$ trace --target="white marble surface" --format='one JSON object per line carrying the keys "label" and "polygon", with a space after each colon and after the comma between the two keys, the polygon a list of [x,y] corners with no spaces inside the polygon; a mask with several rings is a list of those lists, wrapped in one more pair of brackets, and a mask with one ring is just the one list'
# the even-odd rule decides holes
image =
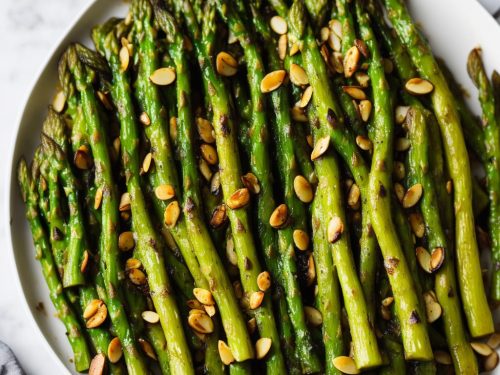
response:
{"label": "white marble surface", "polygon": [[[24,0],[0,0],[0,111],[2,120],[0,124],[1,133],[0,138],[0,213],[5,209],[5,192],[6,158],[5,153],[12,138],[12,133],[27,95],[36,76],[54,46],[78,13],[94,0],[46,0],[42,1]],[[48,355],[27,317],[21,303],[18,291],[13,282],[13,270],[6,267],[5,240],[4,232],[8,224],[0,221],[0,267],[0,311],[0,340],[6,342],[14,351],[27,373],[32,374],[57,374],[57,368]],[[488,10],[493,11],[500,9],[500,0],[485,0]]]}

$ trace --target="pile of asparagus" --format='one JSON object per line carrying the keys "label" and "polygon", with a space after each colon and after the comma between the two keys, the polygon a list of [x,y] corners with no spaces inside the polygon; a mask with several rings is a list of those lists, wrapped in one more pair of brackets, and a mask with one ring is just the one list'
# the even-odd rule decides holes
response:
{"label": "pile of asparagus", "polygon": [[[76,369],[94,374],[194,373],[355,374],[365,370],[383,374],[477,373],[497,367],[500,335],[495,333],[489,302],[495,307],[500,300],[500,76],[495,72],[490,83],[482,63],[480,50],[471,51],[467,65],[478,92],[484,115],[481,124],[466,107],[460,88],[442,62],[437,61],[410,16],[403,0],[295,0],[289,5],[287,0],[133,0],[126,19],[112,19],[92,30],[95,51],[77,43],[69,45],[59,61],[59,88],[43,125],[41,140],[30,167],[21,159],[17,175],[36,249],[55,309],[67,331]],[[487,299],[478,248],[492,247],[491,295]],[[484,181],[471,174],[471,164],[487,173]]]}

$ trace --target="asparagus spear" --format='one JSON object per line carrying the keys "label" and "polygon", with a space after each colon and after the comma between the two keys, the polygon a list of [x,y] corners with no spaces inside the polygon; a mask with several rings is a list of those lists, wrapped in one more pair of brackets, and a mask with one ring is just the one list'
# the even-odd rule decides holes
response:
{"label": "asparagus spear", "polygon": [[472,206],[471,172],[461,128],[460,118],[454,106],[453,98],[445,79],[432,54],[431,50],[418,31],[409,14],[405,4],[399,0],[385,0],[389,17],[399,37],[407,47],[408,52],[420,75],[432,83],[433,87],[431,98],[443,139],[447,165],[454,187],[455,227],[458,277],[461,294],[468,323],[469,329],[473,337],[483,336],[494,331],[492,315],[489,309],[482,279],[475,233],[475,227]]}
{"label": "asparagus spear", "polygon": [[[228,24],[233,34],[239,41],[243,49],[247,66],[248,81],[250,86],[252,109],[251,125],[248,131],[249,141],[249,156],[252,161],[251,167],[260,184],[260,191],[257,197],[257,217],[259,222],[258,229],[262,249],[271,253],[277,242],[282,272],[272,275],[282,282],[283,287],[286,297],[291,319],[295,332],[297,354],[301,361],[303,373],[313,373],[319,371],[321,367],[318,356],[312,352],[312,344],[310,334],[305,321],[304,309],[297,277],[297,267],[295,260],[293,242],[293,229],[289,226],[278,230],[278,237],[270,223],[270,218],[276,205],[273,195],[271,169],[266,131],[267,122],[265,104],[265,98],[260,88],[260,84],[264,76],[264,64],[252,36],[245,26],[240,16],[229,3],[219,0],[219,11]],[[290,211],[290,218],[298,224],[305,215],[305,211],[303,206],[294,194],[293,187],[294,176],[288,168],[290,159],[283,161],[285,149],[278,153],[278,161],[284,173],[288,169],[286,182],[282,177],[281,183],[285,188],[285,203]],[[290,127],[290,121],[289,108],[284,108],[289,121],[279,125],[283,127]],[[293,149],[289,148],[288,158],[293,156]],[[302,231],[308,228],[301,227]],[[286,95],[281,94],[285,99]]]}
{"label": "asparagus spear", "polygon": [[90,365],[90,351],[82,331],[79,320],[62,292],[63,288],[58,276],[56,268],[50,247],[49,241],[41,220],[39,209],[37,204],[38,198],[38,194],[35,189],[35,183],[30,177],[26,163],[23,157],[19,162],[17,171],[18,181],[21,191],[23,200],[26,205],[26,215],[33,237],[36,257],[40,261],[43,275],[49,289],[51,300],[58,314],[67,331],[67,336],[74,354],[75,367],[77,371],[84,371],[88,369]]}
{"label": "asparagus spear", "polygon": [[253,347],[230,282],[207,228],[202,219],[203,212],[200,188],[196,182],[200,179],[193,149],[193,142],[194,134],[191,101],[191,89],[188,70],[188,63],[184,48],[184,41],[172,16],[161,6],[159,1],[154,1],[156,18],[160,26],[172,42],[171,51],[177,69],[178,130],[183,172],[184,198],[184,203],[187,225],[191,243],[200,264],[201,270],[205,276],[216,301],[231,351],[237,361],[241,362],[253,357]]}
{"label": "asparagus spear", "polygon": [[[211,17],[205,21],[210,23],[203,28],[207,32],[202,35],[190,4],[188,0],[175,2],[177,12],[182,9],[189,33],[193,41],[202,72],[205,89],[210,96],[210,101],[213,112],[213,119],[216,142],[219,158],[221,182],[224,199],[229,206],[228,215],[236,250],[243,288],[248,296],[259,296],[257,277],[262,271],[256,250],[254,239],[250,230],[247,210],[243,207],[237,208],[239,204],[233,205],[231,197],[242,187],[240,178],[242,174],[236,137],[237,133],[229,106],[229,97],[223,82],[216,74],[209,53],[215,37]],[[254,310],[257,323],[261,337],[270,338],[272,342],[272,348],[267,357],[266,365],[268,373],[285,373],[285,363],[279,345],[279,339],[269,299],[266,295],[261,305]],[[244,194],[246,190],[239,190]]]}
{"label": "asparagus spear", "polygon": [[118,43],[113,34],[99,35],[99,29],[95,29],[94,36],[97,45],[101,47],[109,62],[113,75],[113,83],[111,87],[112,98],[120,109],[119,114],[121,125],[120,136],[122,148],[123,162],[127,177],[127,189],[131,199],[131,206],[133,225],[137,235],[138,253],[148,275],[150,293],[161,322],[167,342],[167,348],[169,355],[169,363],[172,373],[193,373],[194,369],[191,361],[191,356],[182,327],[179,311],[175,300],[171,294],[172,288],[169,278],[166,272],[164,259],[158,248],[159,241],[149,216],[140,182],[138,153],[137,146],[138,132],[130,94],[129,73],[121,68]]}

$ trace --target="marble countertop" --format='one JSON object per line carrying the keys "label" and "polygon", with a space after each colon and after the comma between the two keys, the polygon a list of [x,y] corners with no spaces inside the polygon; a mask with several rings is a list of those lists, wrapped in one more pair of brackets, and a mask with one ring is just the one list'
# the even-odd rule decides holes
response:
{"label": "marble countertop", "polygon": [[[93,0],[46,0],[42,1],[24,0],[1,0],[0,5],[0,43],[2,50],[0,61],[0,107],[3,119],[1,127],[0,150],[6,151],[13,135],[12,133],[27,95],[38,72],[42,67],[49,54],[66,29],[73,21],[75,16]],[[4,266],[7,264],[5,251],[6,247],[4,230],[9,223],[0,223],[0,265],[4,265],[0,273],[0,340],[8,344],[16,354],[26,372],[40,374],[53,374],[58,372],[58,368],[46,351],[44,345],[27,317],[14,282],[14,270]],[[0,213],[4,210],[6,164],[5,155],[0,157]],[[487,9],[499,17],[500,0],[483,0]]]}

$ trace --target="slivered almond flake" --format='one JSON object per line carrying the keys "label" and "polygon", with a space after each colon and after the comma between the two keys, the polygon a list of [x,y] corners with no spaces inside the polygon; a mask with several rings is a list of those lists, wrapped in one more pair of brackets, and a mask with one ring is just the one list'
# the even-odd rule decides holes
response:
{"label": "slivered almond flake", "polygon": [[294,189],[295,193],[299,199],[301,201],[305,203],[310,203],[312,200],[314,196],[313,190],[311,185],[307,179],[303,176],[301,175],[297,175],[294,179]]}
{"label": "slivered almond flake", "polygon": [[90,364],[89,371],[89,375],[102,375],[104,372],[105,367],[106,363],[106,358],[104,354],[100,353],[94,356]]}
{"label": "slivered almond flake", "polygon": [[216,171],[218,172],[214,173],[210,181],[210,192],[214,195],[219,195],[219,194],[221,190],[221,184],[220,171]]}
{"label": "slivered almond flake", "polygon": [[128,271],[128,275],[131,282],[135,285],[144,285],[146,282],[146,276],[143,271],[137,268],[133,268]]}
{"label": "slivered almond flake", "polygon": [[135,242],[133,234],[133,232],[129,231],[125,231],[121,233],[120,234],[118,240],[118,247],[121,251],[126,252],[132,250],[135,246]]}
{"label": "slivered almond flake", "polygon": [[353,358],[346,356],[340,356],[333,359],[333,365],[340,371],[345,374],[358,374],[360,373],[355,363]]}
{"label": "slivered almond flake", "polygon": [[343,28],[342,24],[339,20],[335,19],[333,19],[329,21],[329,27],[336,35],[342,39],[343,37]]}
{"label": "slivered almond flake", "polygon": [[223,76],[228,77],[234,76],[238,70],[238,63],[232,55],[228,53],[223,51],[224,52],[219,52],[216,58],[216,68],[218,73]]}
{"label": "slivered almond flake", "polygon": [[354,43],[355,45],[358,49],[361,54],[366,58],[368,58],[369,54],[369,51],[367,46],[363,40],[359,39],[355,39]]}
{"label": "slivered almond flake", "polygon": [[275,209],[271,215],[269,220],[269,224],[275,229],[279,229],[285,226],[287,222],[288,218],[288,207],[284,204],[280,204],[279,206],[275,208]]}
{"label": "slivered almond flake", "polygon": [[262,94],[263,93],[268,93],[277,89],[282,85],[286,76],[286,71],[284,70],[277,70],[267,74],[262,80],[260,86]]}
{"label": "slivered almond flake", "polygon": [[290,49],[289,55],[292,56],[293,56],[299,52],[301,48],[299,44],[299,43],[295,42],[297,43],[293,43]]}
{"label": "slivered almond flake", "polygon": [[155,189],[155,196],[160,200],[168,200],[174,197],[175,195],[175,191],[173,186],[169,184],[164,184],[157,186]]}
{"label": "slivered almond flake", "polygon": [[84,319],[86,319],[86,327],[90,329],[91,328],[95,328],[99,326],[106,320],[107,316],[107,308],[105,304],[102,300],[92,300],[86,308],[83,314]]}
{"label": "slivered almond flake", "polygon": [[402,203],[403,196],[404,198],[405,191],[403,186],[399,183],[395,183],[394,185],[394,189],[396,196],[400,203],[401,201]]}
{"label": "slivered almond flake", "polygon": [[131,200],[130,194],[127,192],[126,192],[121,195],[119,207],[119,211],[123,212],[124,211],[128,211],[130,210]]}
{"label": "slivered almond flake", "polygon": [[216,149],[211,145],[209,144],[202,144],[200,147],[200,152],[203,159],[207,161],[208,164],[212,165],[216,165],[218,162],[218,157]]}
{"label": "slivered almond flake", "polygon": [[282,35],[281,35],[278,41],[278,53],[280,60],[284,60],[286,56],[287,50],[288,39],[286,34]]}
{"label": "slivered almond flake", "polygon": [[431,254],[430,265],[431,271],[434,272],[440,268],[443,263],[445,259],[445,251],[443,247],[437,247],[435,248],[434,248]]}
{"label": "slivered almond flake", "polygon": [[168,205],[165,210],[164,215],[164,220],[165,224],[169,227],[175,227],[175,226],[180,215],[180,207],[178,201],[173,201],[168,204]]}
{"label": "slivered almond flake", "polygon": [[52,106],[55,111],[59,113],[61,113],[64,109],[66,101],[66,97],[64,91],[60,90],[55,94],[55,95],[52,102]]}
{"label": "slivered almond flake", "polygon": [[141,317],[147,322],[153,324],[158,323],[160,319],[158,314],[156,312],[152,311],[144,311],[141,313]]}
{"label": "slivered almond flake", "polygon": [[312,97],[313,91],[313,90],[312,86],[308,86],[304,91],[299,102],[298,106],[301,108],[305,108],[309,103]]}
{"label": "slivered almond flake", "polygon": [[395,110],[395,120],[397,124],[402,124],[404,123],[408,112],[410,107],[408,106],[397,106]]}
{"label": "slivered almond flake", "polygon": [[311,286],[314,282],[316,278],[316,271],[314,258],[312,253],[310,253],[308,258],[307,271],[306,276],[307,286]]}
{"label": "slivered almond flake", "polygon": [[279,16],[273,16],[270,21],[270,25],[272,30],[276,33],[280,35],[286,34],[288,30],[287,22],[286,21],[283,17]]}
{"label": "slivered almond flake", "polygon": [[295,246],[300,250],[303,251],[307,250],[309,246],[309,240],[310,242],[309,236],[306,232],[300,229],[295,229],[293,233],[293,238]]}
{"label": "slivered almond flake", "polygon": [[418,238],[422,238],[425,234],[425,225],[423,217],[419,212],[415,212],[410,214],[409,217],[410,226],[411,226],[413,232]]}
{"label": "slivered almond flake", "polygon": [[164,86],[172,84],[175,80],[176,78],[176,74],[174,69],[169,67],[162,67],[164,68],[160,68],[153,72],[149,78],[153,83],[157,85]]}
{"label": "slivered almond flake", "polygon": [[357,71],[355,74],[355,78],[358,83],[360,87],[364,88],[368,88],[369,86],[370,77],[369,76],[366,72],[361,71]]}
{"label": "slivered almond flake", "polygon": [[220,340],[218,342],[218,349],[221,360],[224,365],[229,365],[235,361],[235,359],[232,353],[230,348],[224,341]]}
{"label": "slivered almond flake", "polygon": [[257,178],[253,173],[249,172],[242,176],[241,179],[242,182],[249,191],[253,194],[259,194],[261,189],[260,186],[259,182]]}
{"label": "slivered almond flake", "polygon": [[361,118],[364,122],[367,122],[369,119],[372,109],[372,102],[366,99],[365,100],[361,100],[359,104],[359,111]]}
{"label": "slivered almond flake", "polygon": [[311,306],[304,306],[304,310],[306,321],[311,325],[315,327],[320,326],[323,322],[323,320],[321,312],[317,309]]}
{"label": "slivered almond flake", "polygon": [[102,200],[103,196],[103,191],[101,187],[97,188],[94,199],[94,209],[97,210],[101,205]]}
{"label": "slivered almond flake", "polygon": [[142,112],[139,117],[140,122],[144,125],[147,126],[148,126],[152,123],[151,122],[149,115],[145,112]]}
{"label": "slivered almond flake", "polygon": [[428,323],[432,323],[434,322],[441,317],[442,313],[442,309],[440,304],[438,303],[437,299],[433,293],[429,292],[425,292],[423,295],[424,300],[425,304],[427,321]]}
{"label": "slivered almond flake", "polygon": [[260,273],[257,278],[257,284],[260,290],[264,292],[268,290],[270,288],[271,284],[271,277],[269,273],[270,272],[264,271]]}
{"label": "slivered almond flake", "polygon": [[267,355],[271,348],[272,342],[273,341],[269,338],[261,338],[257,340],[255,347],[256,355],[256,359],[262,359]]}
{"label": "slivered almond flake", "polygon": [[347,201],[348,205],[352,208],[357,206],[360,200],[360,189],[357,184],[353,184],[349,190]]}
{"label": "slivered almond flake", "polygon": [[110,342],[108,346],[107,352],[109,361],[112,363],[117,363],[121,358],[123,354],[121,343],[118,337],[114,337]]}
{"label": "slivered almond flake", "polygon": [[147,173],[149,170],[151,166],[152,160],[152,153],[150,152],[148,152],[144,158],[142,165],[142,171],[143,173]]}
{"label": "slivered almond flake", "polygon": [[215,303],[212,294],[209,290],[201,288],[194,288],[193,290],[193,294],[198,301],[204,305],[214,305]]}
{"label": "slivered almond flake", "polygon": [[381,303],[382,303],[382,306],[387,307],[388,307],[393,303],[394,299],[394,297],[390,296],[385,298],[384,298]]}
{"label": "slivered almond flake", "polygon": [[356,143],[360,149],[361,149],[365,151],[371,151],[373,147],[373,145],[370,139],[367,137],[360,135],[359,134],[356,138]]}
{"label": "slivered almond flake", "polygon": [[198,133],[200,137],[204,142],[209,143],[214,143],[215,141],[214,130],[212,124],[207,120],[201,117],[197,117],[196,122]]}
{"label": "slivered almond flake", "polygon": [[264,298],[264,292],[260,291],[256,291],[258,292],[253,292],[250,294],[249,301],[249,306],[252,310],[256,309],[261,306],[262,303]]}
{"label": "slivered almond flake", "polygon": [[229,198],[226,203],[229,208],[233,209],[237,209],[241,208],[245,206],[249,203],[250,199],[249,189],[245,188],[241,188],[241,189],[236,190]]}
{"label": "slivered almond flake", "polygon": [[422,184],[418,183],[409,188],[406,192],[403,198],[402,203],[403,207],[406,208],[410,208],[417,204],[420,199],[422,195],[423,191]]}
{"label": "slivered almond flake", "polygon": [[416,257],[419,264],[424,271],[428,273],[432,273],[432,271],[430,265],[431,257],[428,251],[424,248],[419,246],[415,249],[416,253]]}
{"label": "slivered almond flake", "polygon": [[83,255],[83,259],[80,267],[80,271],[83,273],[84,273],[87,267],[89,259],[89,252],[88,250],[84,250]]}
{"label": "slivered almond flake", "polygon": [[303,86],[309,84],[309,80],[305,71],[300,65],[293,63],[290,66],[290,79],[292,83],[298,86]]}
{"label": "slivered almond flake", "polygon": [[316,144],[315,145],[311,154],[311,160],[313,161],[317,159],[326,152],[329,146],[330,142],[330,136],[328,135],[317,140]]}
{"label": "slivered almond flake", "polygon": [[211,179],[213,174],[208,163],[203,159],[200,159],[199,164],[199,168],[200,172],[207,181],[210,181]]}
{"label": "slivered almond flake", "polygon": [[436,362],[436,363],[444,365],[450,365],[453,363],[450,354],[447,352],[439,350],[435,350],[437,351],[434,351],[434,358]]}
{"label": "slivered almond flake", "polygon": [[326,42],[328,39],[330,35],[330,29],[327,27],[322,27],[320,31],[320,38],[321,42]]}
{"label": "slivered almond flake", "polygon": [[142,338],[139,338],[138,340],[139,344],[146,355],[150,358],[156,361],[157,359],[155,352],[151,344],[146,340]]}
{"label": "slivered almond flake", "polygon": [[215,229],[220,227],[225,223],[227,219],[227,215],[226,206],[223,204],[216,206],[212,213],[210,220],[210,225]]}
{"label": "slivered almond flake", "polygon": [[81,145],[75,153],[74,158],[74,163],[77,168],[82,170],[86,170],[88,169],[93,165],[93,161],[88,148],[86,145]]}
{"label": "slivered almond flake", "polygon": [[360,52],[357,46],[352,46],[347,52],[344,58],[343,62],[344,74],[346,78],[348,78],[352,77],[355,72],[357,71],[360,58]]}
{"label": "slivered almond flake", "polygon": [[479,342],[471,342],[470,344],[474,351],[480,355],[485,357],[490,355],[493,351],[493,349],[485,343]]}
{"label": "slivered almond flake", "polygon": [[424,79],[418,78],[410,78],[405,84],[405,89],[410,93],[416,95],[424,95],[429,93],[433,91],[434,87],[432,83],[429,81]]}
{"label": "slivered almond flake", "polygon": [[342,53],[334,51],[331,57],[331,59],[329,59],[335,71],[339,74],[343,74],[344,72],[343,57]]}
{"label": "slivered almond flake", "polygon": [[212,317],[216,314],[216,310],[215,305],[204,305],[203,307],[206,313],[211,317]]}
{"label": "slivered almond flake", "polygon": [[357,86],[342,86],[343,91],[353,98],[354,99],[359,100],[363,100],[367,99],[365,92],[363,91],[361,87]]}
{"label": "slivered almond flake", "polygon": [[130,271],[132,269],[139,269],[142,265],[141,261],[135,258],[129,258],[128,260],[127,258],[125,265],[125,269],[126,271]]}
{"label": "slivered almond flake", "polygon": [[194,309],[199,310],[203,310],[203,306],[200,302],[195,299],[191,299],[193,300],[188,300],[186,304],[192,310]]}
{"label": "slivered almond flake", "polygon": [[119,52],[120,66],[120,70],[123,72],[127,70],[129,65],[130,57],[129,49],[125,46],[122,46]]}
{"label": "slivered almond flake", "polygon": [[210,316],[204,312],[196,312],[189,315],[188,319],[188,323],[190,327],[199,333],[206,334],[212,333],[214,330],[214,324]]}
{"label": "slivered almond flake", "polygon": [[[396,161],[395,163],[394,161],[393,171],[393,175],[395,179],[395,180],[400,181],[405,177],[406,172],[404,163],[400,162],[401,161]],[[403,189],[403,194],[400,200],[401,202],[404,196],[404,187]],[[399,194],[398,197],[399,199]]]}
{"label": "slivered almond flake", "polygon": [[344,225],[340,217],[336,216],[335,216],[329,221],[327,231],[327,236],[328,242],[333,243],[334,243],[339,239],[342,234],[344,230]]}
{"label": "slivered almond flake", "polygon": [[327,40],[329,45],[331,49],[338,52],[341,51],[341,40],[334,32],[330,33],[328,38]]}

